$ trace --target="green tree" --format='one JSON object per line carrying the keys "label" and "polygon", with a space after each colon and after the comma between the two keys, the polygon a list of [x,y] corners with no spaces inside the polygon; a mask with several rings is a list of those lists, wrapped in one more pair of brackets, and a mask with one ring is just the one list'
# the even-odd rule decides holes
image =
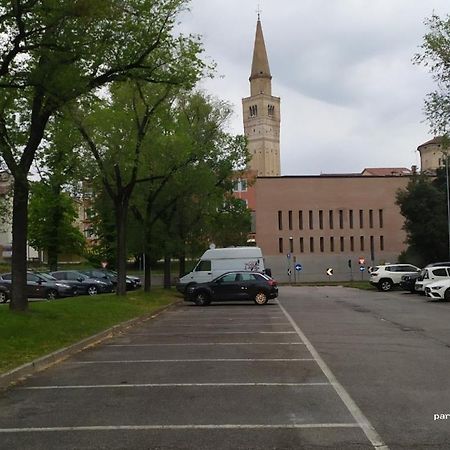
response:
{"label": "green tree", "polygon": [[[199,40],[194,37],[172,36],[173,26],[177,15],[187,5],[187,0],[46,0],[35,1],[16,0],[0,2],[0,20],[2,37],[0,44],[0,153],[14,178],[13,225],[13,247],[12,266],[13,280],[11,308],[15,310],[27,309],[26,280],[26,249],[28,216],[29,172],[37,151],[43,142],[49,121],[60,108],[69,103],[116,81],[133,79],[144,80],[150,83],[173,82],[171,75],[176,67],[177,76],[183,78],[180,67],[196,56],[200,49]],[[192,65],[186,63],[186,78],[190,77]]]}
{"label": "green tree", "polygon": [[[408,254],[417,256],[417,264],[424,265],[432,261],[448,260],[448,234],[445,171],[439,170],[435,179],[425,174],[412,177],[405,190],[400,190],[397,194],[397,203],[405,220],[404,229],[407,235]],[[432,219],[432,226],[429,225]]]}
{"label": "green tree", "polygon": [[29,210],[29,243],[35,248],[47,252],[48,260],[48,265],[50,270],[57,270],[58,256],[63,253],[70,254],[82,254],[85,246],[85,240],[82,233],[75,224],[78,214],[75,202],[68,193],[60,191],[58,186],[53,185],[47,181],[32,183]]}

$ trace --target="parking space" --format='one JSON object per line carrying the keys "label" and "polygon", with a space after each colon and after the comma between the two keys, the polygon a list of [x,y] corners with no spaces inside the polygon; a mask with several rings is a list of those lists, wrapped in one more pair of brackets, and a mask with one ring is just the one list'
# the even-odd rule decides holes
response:
{"label": "parking space", "polygon": [[275,302],[266,306],[219,304],[204,308],[187,305],[180,306],[98,347],[92,348],[6,392],[0,396],[0,448],[77,448],[219,448],[334,448],[357,449],[384,448],[381,440],[284,308]]}

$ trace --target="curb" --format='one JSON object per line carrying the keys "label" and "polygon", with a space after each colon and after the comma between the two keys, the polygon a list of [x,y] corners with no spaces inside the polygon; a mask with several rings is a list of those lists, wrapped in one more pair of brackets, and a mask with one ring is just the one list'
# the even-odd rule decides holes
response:
{"label": "curb", "polygon": [[66,359],[71,356],[88,348],[99,344],[106,340],[118,335],[130,328],[155,318],[162,313],[180,303],[182,301],[178,300],[168,305],[160,308],[149,314],[142,316],[120,323],[94,335],[44,356],[18,367],[10,371],[0,375],[0,390],[4,390],[22,381],[26,378]]}

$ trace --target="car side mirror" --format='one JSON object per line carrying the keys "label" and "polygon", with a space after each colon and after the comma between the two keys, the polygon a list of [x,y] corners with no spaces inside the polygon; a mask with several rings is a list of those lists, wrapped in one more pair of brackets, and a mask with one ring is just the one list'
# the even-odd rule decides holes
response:
{"label": "car side mirror", "polygon": [[216,279],[216,284],[221,284],[223,280],[222,279],[218,279],[217,281]]}

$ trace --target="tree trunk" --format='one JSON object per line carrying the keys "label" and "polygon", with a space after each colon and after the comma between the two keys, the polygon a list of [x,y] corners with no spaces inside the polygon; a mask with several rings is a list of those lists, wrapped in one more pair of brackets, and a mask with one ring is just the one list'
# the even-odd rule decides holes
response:
{"label": "tree trunk", "polygon": [[121,296],[126,295],[126,265],[127,257],[126,234],[128,207],[128,198],[120,198],[115,201],[116,230],[117,234],[116,247],[116,258],[117,278],[116,295]]}
{"label": "tree trunk", "polygon": [[14,178],[13,218],[12,231],[12,287],[10,309],[17,311],[24,311],[28,308],[27,287],[27,250],[28,206],[28,202],[29,186],[26,174],[16,172]]}
{"label": "tree trunk", "polygon": [[164,289],[170,289],[171,287],[171,259],[169,256],[165,256],[164,259]]}
{"label": "tree trunk", "polygon": [[151,263],[150,254],[146,252],[145,256],[145,260],[144,273],[144,292],[150,292],[151,290],[152,285],[151,276]]}

